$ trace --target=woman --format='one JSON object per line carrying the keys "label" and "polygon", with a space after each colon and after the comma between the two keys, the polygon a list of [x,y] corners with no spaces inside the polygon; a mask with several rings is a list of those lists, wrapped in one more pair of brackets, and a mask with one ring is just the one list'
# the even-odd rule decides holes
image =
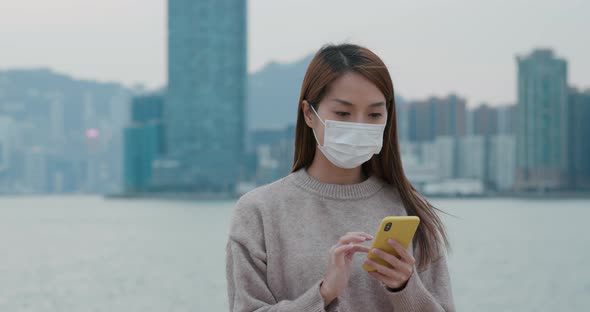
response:
{"label": "woman", "polygon": [[[453,311],[454,306],[445,254],[448,244],[445,229],[436,211],[412,186],[403,173],[398,142],[393,85],[388,70],[380,58],[366,48],[348,44],[326,46],[319,50],[311,62],[304,77],[299,104],[296,128],[294,164],[291,173],[280,180],[247,193],[238,202],[232,218],[226,262],[230,311]],[[395,241],[390,241],[391,246],[401,255],[400,259],[376,250],[372,252],[391,264],[392,269],[367,260],[370,242],[383,217],[393,215],[417,215],[421,221],[413,242],[407,250]],[[364,262],[378,270],[369,274],[362,268]]]}

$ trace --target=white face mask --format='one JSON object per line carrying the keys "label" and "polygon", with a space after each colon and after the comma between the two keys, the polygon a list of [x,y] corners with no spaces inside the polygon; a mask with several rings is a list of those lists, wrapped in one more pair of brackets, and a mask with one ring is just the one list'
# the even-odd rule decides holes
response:
{"label": "white face mask", "polygon": [[373,154],[378,154],[381,150],[382,146],[384,129],[386,124],[375,124],[346,122],[330,120],[323,121],[312,105],[309,106],[324,125],[324,137],[323,146],[321,146],[313,128],[312,130],[321,152],[335,165],[341,168],[350,169],[358,167],[370,159]]}

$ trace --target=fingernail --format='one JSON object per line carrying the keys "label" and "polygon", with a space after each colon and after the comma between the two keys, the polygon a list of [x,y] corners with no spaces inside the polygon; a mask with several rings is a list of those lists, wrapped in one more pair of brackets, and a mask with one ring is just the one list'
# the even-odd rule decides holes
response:
{"label": "fingernail", "polygon": [[381,251],[378,249],[373,249],[373,253],[377,255],[381,255]]}

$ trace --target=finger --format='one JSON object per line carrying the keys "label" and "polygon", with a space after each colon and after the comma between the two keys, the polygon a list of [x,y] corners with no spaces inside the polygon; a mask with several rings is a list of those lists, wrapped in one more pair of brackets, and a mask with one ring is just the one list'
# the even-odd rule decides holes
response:
{"label": "finger", "polygon": [[334,256],[340,257],[347,253],[365,252],[369,252],[370,248],[366,246],[355,244],[346,244],[348,245],[343,245],[336,248],[335,248],[334,252]]}
{"label": "finger", "polygon": [[355,248],[353,248],[354,252],[358,252],[369,253],[370,249],[369,247],[362,245],[355,245],[354,244]]}
{"label": "finger", "polygon": [[366,272],[369,274],[379,280],[383,282],[391,281],[395,281],[395,279],[381,273],[377,271],[374,271],[370,272]]}
{"label": "finger", "polygon": [[359,235],[362,236],[366,237],[370,239],[373,239],[373,236],[367,233],[363,232],[348,232],[347,234]]}
{"label": "finger", "polygon": [[351,243],[359,243],[367,241],[368,239],[367,237],[359,235],[347,234],[339,238],[338,245],[345,245]]}
{"label": "finger", "polygon": [[360,236],[348,236],[344,235],[346,236],[341,237],[337,243],[330,248],[329,253],[329,254],[333,254],[334,253],[336,248],[354,243],[361,243],[365,241],[365,238]]}
{"label": "finger", "polygon": [[392,265],[395,271],[402,274],[403,275],[409,275],[411,274],[413,269],[412,268],[413,264],[404,262],[396,257],[390,254],[378,249],[373,249],[372,252],[375,255]]}
{"label": "finger", "polygon": [[406,248],[394,239],[388,239],[388,243],[398,254],[403,262],[408,263],[412,265],[415,263],[414,258],[411,256]]}
{"label": "finger", "polygon": [[345,255],[352,254],[354,254],[358,252],[368,252],[367,247],[365,246],[352,244],[348,244],[346,245],[340,246],[334,249],[334,255],[333,253],[334,260],[333,260],[336,264],[340,266],[344,265],[345,261]]}
{"label": "finger", "polygon": [[377,263],[376,262],[369,259],[365,259],[365,264],[374,268],[380,273],[388,277],[392,278],[396,277],[400,277],[400,274],[398,273],[393,269],[382,265]]}
{"label": "finger", "polygon": [[373,237],[365,233],[359,232],[349,232],[342,236],[341,237],[340,239],[348,238],[353,237],[358,237],[363,238],[366,240],[372,239]]}
{"label": "finger", "polygon": [[393,255],[382,250],[378,249],[373,249],[371,252],[375,255],[392,265],[395,268],[401,267],[405,264],[402,261]]}
{"label": "finger", "polygon": [[371,271],[373,272],[368,272],[368,274],[380,281],[383,282],[385,282],[388,278],[384,275],[376,271]]}

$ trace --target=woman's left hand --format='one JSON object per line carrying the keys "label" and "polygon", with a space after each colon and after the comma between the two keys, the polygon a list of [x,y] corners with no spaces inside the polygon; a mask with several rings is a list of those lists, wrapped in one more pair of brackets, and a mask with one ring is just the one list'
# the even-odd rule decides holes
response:
{"label": "woman's left hand", "polygon": [[378,270],[373,272],[367,272],[372,276],[380,281],[388,287],[396,291],[404,288],[412,274],[415,262],[414,257],[398,242],[390,238],[388,242],[396,252],[400,255],[399,259],[395,256],[378,249],[372,249],[371,252],[393,266],[391,268],[381,265],[369,259],[365,259],[366,264]]}

